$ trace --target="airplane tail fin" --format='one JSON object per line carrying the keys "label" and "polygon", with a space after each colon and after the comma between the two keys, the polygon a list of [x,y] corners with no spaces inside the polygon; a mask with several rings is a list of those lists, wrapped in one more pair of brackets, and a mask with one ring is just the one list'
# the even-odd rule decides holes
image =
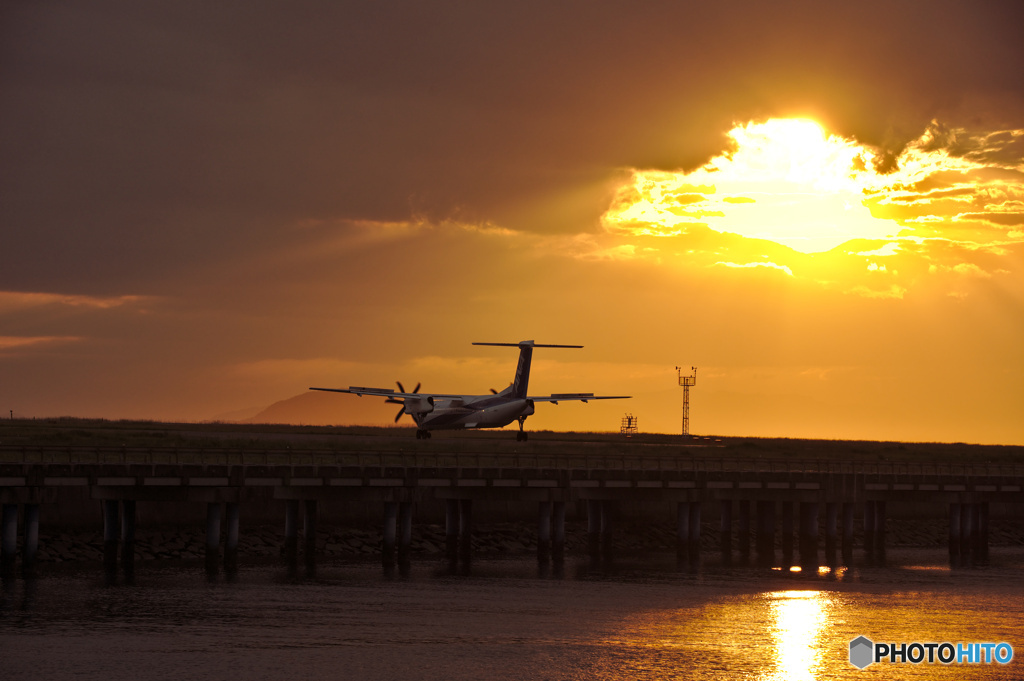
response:
{"label": "airplane tail fin", "polygon": [[511,395],[516,398],[525,399],[528,394],[529,377],[532,361],[533,348],[580,348],[584,346],[572,345],[537,344],[533,341],[522,341],[518,343],[493,343],[473,342],[474,345],[520,347],[520,356],[512,388]]}

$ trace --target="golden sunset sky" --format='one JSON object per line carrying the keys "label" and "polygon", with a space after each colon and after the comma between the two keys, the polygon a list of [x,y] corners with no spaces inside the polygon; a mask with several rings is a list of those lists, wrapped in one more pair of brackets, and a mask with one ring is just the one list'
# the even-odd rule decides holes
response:
{"label": "golden sunset sky", "polygon": [[[422,385],[425,391],[483,393],[508,385],[515,370],[515,349],[471,346],[472,341],[582,344],[583,350],[537,350],[530,393],[579,392],[634,395],[628,402],[540,404],[526,429],[615,430],[626,411],[638,416],[641,432],[679,432],[682,394],[674,367],[699,367],[691,398],[691,432],[701,434],[1024,444],[1024,6],[1019,2],[687,3],[135,2],[6,3],[0,11],[0,404],[3,415],[201,420],[243,418],[316,387]],[[339,423],[391,423],[395,408],[378,399],[313,393],[303,400]]]}

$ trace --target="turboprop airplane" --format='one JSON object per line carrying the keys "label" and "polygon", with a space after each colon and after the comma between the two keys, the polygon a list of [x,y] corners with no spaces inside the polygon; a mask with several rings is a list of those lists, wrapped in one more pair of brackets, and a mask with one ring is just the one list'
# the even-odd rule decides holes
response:
{"label": "turboprop airplane", "polygon": [[534,348],[580,348],[584,346],[537,344],[533,341],[522,341],[518,343],[476,343],[472,345],[516,347],[520,350],[519,361],[513,383],[500,393],[492,389],[491,395],[461,395],[434,393],[419,393],[420,384],[411,392],[406,392],[401,383],[397,381],[398,390],[377,388],[351,387],[347,389],[309,388],[313,390],[385,397],[387,403],[402,405],[395,419],[396,424],[403,414],[409,414],[417,424],[417,439],[430,439],[432,430],[491,428],[502,427],[518,420],[517,441],[527,441],[527,434],[523,429],[526,418],[535,413],[535,403],[539,402],[582,401],[609,399],[626,399],[631,396],[597,396],[592,393],[568,393],[543,396],[528,396],[527,391]]}

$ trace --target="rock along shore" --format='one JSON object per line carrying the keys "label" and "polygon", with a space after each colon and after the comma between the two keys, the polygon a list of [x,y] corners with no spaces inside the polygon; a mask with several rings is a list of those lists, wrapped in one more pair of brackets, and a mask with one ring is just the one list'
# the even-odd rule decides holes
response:
{"label": "rock along shore", "polygon": [[[140,561],[196,559],[205,556],[205,535],[202,529],[165,528],[137,528],[134,557]],[[56,531],[40,532],[37,560],[41,563],[57,563],[74,561],[99,562],[103,561],[103,535],[97,531]],[[481,525],[474,529],[472,546],[475,555],[511,555],[537,551],[537,530],[532,524],[520,522]],[[382,535],[378,528],[320,527],[316,539],[317,553],[328,557],[365,556],[381,553]],[[948,534],[947,522],[941,520],[915,519],[887,519],[886,544],[892,548],[938,548],[946,545]],[[637,524],[623,522],[615,526],[613,537],[614,549],[624,551],[649,551],[676,550],[675,527],[669,523]],[[284,544],[283,527],[265,525],[240,528],[238,556],[255,558],[279,555]],[[442,554],[446,541],[443,525],[414,525],[410,552],[415,555]],[[1024,546],[1024,530],[1019,523],[992,520],[989,533],[989,546]],[[584,523],[566,523],[566,550],[570,553],[586,553],[588,544]],[[717,523],[701,524],[701,548],[705,551],[717,551],[720,545]],[[854,536],[856,545],[862,546],[860,533]],[[823,535],[818,542],[824,547]]]}

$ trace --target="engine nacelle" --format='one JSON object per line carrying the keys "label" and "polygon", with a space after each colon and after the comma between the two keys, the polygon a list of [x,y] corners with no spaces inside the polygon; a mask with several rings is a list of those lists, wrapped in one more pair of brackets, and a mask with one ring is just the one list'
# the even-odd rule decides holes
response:
{"label": "engine nacelle", "polygon": [[528,399],[524,402],[526,402],[525,407],[522,413],[523,417],[527,416],[532,415],[535,413],[534,401]]}
{"label": "engine nacelle", "polygon": [[426,397],[408,397],[404,399],[404,412],[411,415],[431,413],[434,409],[434,401],[433,397],[428,396]]}

